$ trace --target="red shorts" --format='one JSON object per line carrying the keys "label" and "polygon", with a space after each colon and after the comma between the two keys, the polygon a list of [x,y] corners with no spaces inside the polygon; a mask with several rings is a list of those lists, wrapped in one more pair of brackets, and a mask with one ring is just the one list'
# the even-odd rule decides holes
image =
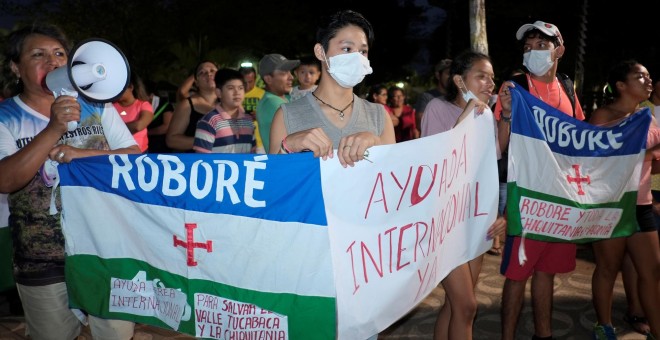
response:
{"label": "red shorts", "polygon": [[547,273],[565,273],[573,271],[576,266],[576,244],[539,241],[525,238],[524,243],[524,248],[527,259],[524,265],[520,265],[518,258],[518,253],[520,246],[521,236],[507,236],[500,271],[506,278],[518,281],[526,280],[532,275],[534,271],[539,271]]}

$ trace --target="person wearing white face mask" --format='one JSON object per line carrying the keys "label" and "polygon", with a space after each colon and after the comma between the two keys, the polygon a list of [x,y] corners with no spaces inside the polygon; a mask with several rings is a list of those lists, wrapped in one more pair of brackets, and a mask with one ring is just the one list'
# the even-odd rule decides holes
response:
{"label": "person wearing white face mask", "polygon": [[[522,237],[507,235],[501,269],[501,273],[506,277],[502,295],[502,339],[507,340],[514,339],[521,309],[523,305],[527,280],[533,276],[531,289],[535,331],[533,339],[552,339],[552,308],[554,281],[554,274],[572,272],[576,267],[576,245],[571,243],[549,242],[525,239],[524,247],[528,259],[523,265],[517,260]],[[585,119],[580,103],[571,86],[566,85],[567,76],[558,77],[558,62],[565,52],[564,39],[555,25],[541,21],[537,21],[531,24],[523,24],[517,32],[515,37],[523,43],[523,64],[529,73],[514,77],[512,81],[504,82],[500,89],[494,113],[498,121],[498,132],[500,148],[505,153],[508,147],[511,117],[511,96],[508,89],[519,85],[526,89],[529,93],[561,111],[580,120]]]}
{"label": "person wearing white face mask", "polygon": [[360,13],[345,9],[336,13],[323,22],[316,34],[317,42],[314,47],[314,55],[322,62],[322,74],[320,82],[316,90],[299,100],[282,105],[275,114],[270,132],[270,144],[269,153],[289,153],[307,151],[313,152],[315,157],[333,158],[335,149],[342,166],[354,166],[355,162],[363,160],[367,149],[373,145],[395,144],[394,129],[390,117],[382,105],[366,101],[353,93],[353,88],[372,72],[368,57],[368,50],[373,40],[373,27]]}
{"label": "person wearing white face mask", "polygon": [[[472,51],[467,51],[458,55],[451,63],[447,88],[447,92],[444,98],[434,98],[427,105],[421,121],[421,137],[449,131],[472,112],[482,113],[490,108],[487,104],[495,85],[493,81],[494,74],[492,65],[488,56],[484,54]],[[434,339],[472,339],[473,321],[477,311],[477,302],[474,290],[481,269],[483,258],[483,254],[452,270],[441,282],[445,291],[446,299],[439,311],[434,330]],[[486,236],[490,240],[497,235],[503,233],[506,227],[506,222],[503,216],[499,216],[490,227]],[[472,237],[485,237],[482,235],[475,235]]]}

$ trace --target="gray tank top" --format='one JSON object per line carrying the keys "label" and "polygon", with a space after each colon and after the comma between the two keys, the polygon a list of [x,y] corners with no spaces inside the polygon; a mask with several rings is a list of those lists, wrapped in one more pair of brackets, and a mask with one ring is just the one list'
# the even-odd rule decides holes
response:
{"label": "gray tank top", "polygon": [[336,150],[342,137],[365,131],[370,132],[379,137],[382,134],[384,127],[385,110],[383,105],[376,103],[372,103],[358,97],[354,93],[354,101],[352,114],[350,120],[346,126],[342,129],[337,128],[325,115],[313,96],[308,95],[290,103],[286,103],[281,106],[287,135],[297,132],[319,127],[324,131],[333,142],[334,147]]}

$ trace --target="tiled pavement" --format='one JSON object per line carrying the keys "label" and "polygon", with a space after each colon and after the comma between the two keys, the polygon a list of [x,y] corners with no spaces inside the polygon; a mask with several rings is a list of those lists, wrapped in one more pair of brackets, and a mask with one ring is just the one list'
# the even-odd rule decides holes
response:
{"label": "tiled pavement", "polygon": [[[555,295],[553,319],[554,335],[556,339],[590,339],[590,333],[595,317],[591,301],[591,276],[594,267],[592,254],[589,246],[580,246],[578,252],[578,262],[576,270],[570,274],[558,275],[555,280]],[[485,255],[484,265],[477,288],[477,296],[479,303],[479,309],[474,328],[474,339],[500,339],[500,309],[501,289],[504,279],[498,272],[500,256]],[[436,313],[444,298],[444,291],[437,287],[423,302],[407,315],[379,335],[379,339],[393,340],[414,339],[431,339]],[[22,317],[9,315],[7,302],[0,296],[0,340],[11,339],[30,339],[24,335],[24,321]],[[644,339],[643,336],[630,330],[622,320],[626,307],[625,297],[620,276],[615,286],[614,305],[614,321],[619,339]],[[193,339],[193,337],[151,326],[137,325],[134,340]],[[518,339],[531,339],[533,327],[528,286],[525,306],[522,312],[518,330]],[[86,328],[78,340],[91,340],[90,332]]]}

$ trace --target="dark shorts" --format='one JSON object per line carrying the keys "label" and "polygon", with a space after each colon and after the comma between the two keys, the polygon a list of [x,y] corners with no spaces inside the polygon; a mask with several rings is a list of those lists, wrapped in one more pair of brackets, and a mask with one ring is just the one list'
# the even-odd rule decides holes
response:
{"label": "dark shorts", "polygon": [[658,230],[658,225],[656,220],[656,216],[653,211],[652,205],[637,205],[636,210],[636,215],[638,227],[638,232],[650,232]]}

